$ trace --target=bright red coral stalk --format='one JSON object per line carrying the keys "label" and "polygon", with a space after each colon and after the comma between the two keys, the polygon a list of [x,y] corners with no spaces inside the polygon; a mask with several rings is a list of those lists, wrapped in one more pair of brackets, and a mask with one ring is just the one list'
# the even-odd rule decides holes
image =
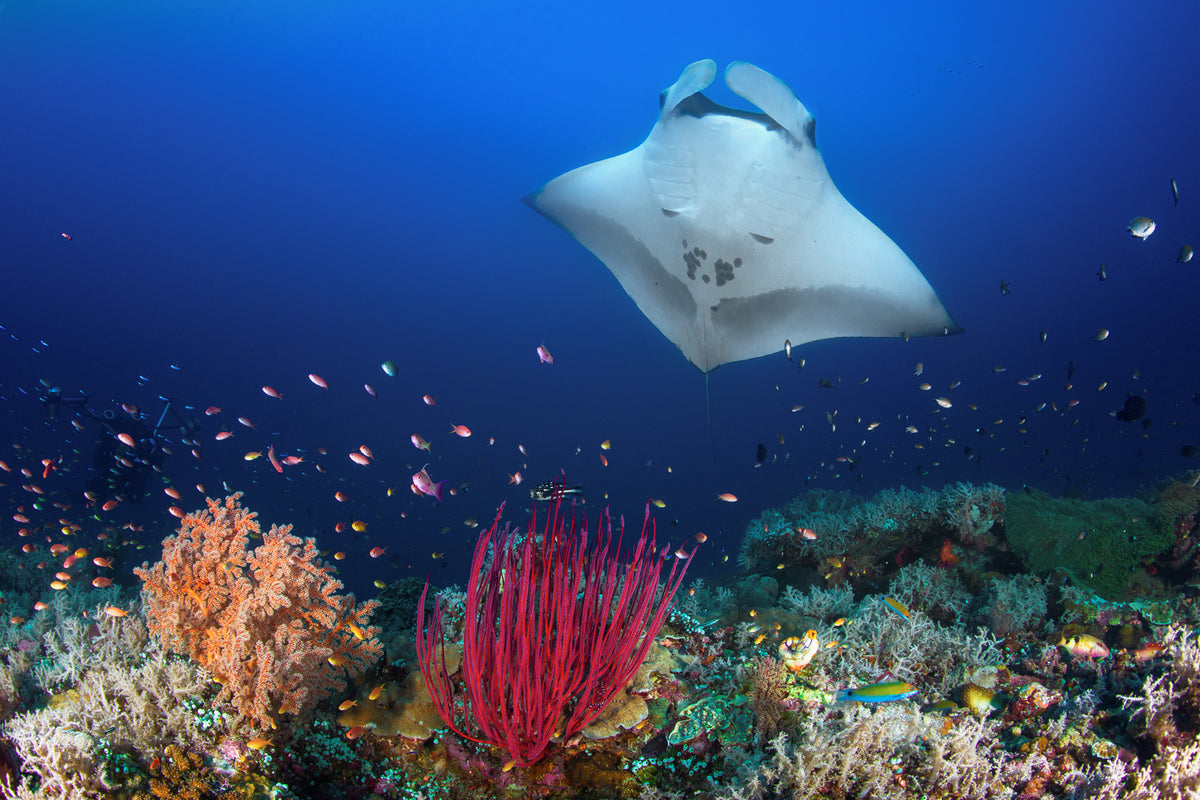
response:
{"label": "bright red coral stalk", "polygon": [[[438,647],[445,647],[440,602],[426,629],[424,608],[428,583],[417,611],[417,651],[422,674],[438,713],[455,732],[473,741],[501,746],[510,753],[510,766],[525,766],[540,760],[551,740],[567,740],[598,717],[639,668],[662,625],[695,551],[673,562],[661,594],[658,582],[669,548],[657,553],[654,523],[647,507],[640,536],[628,564],[620,563],[623,518],[614,547],[610,514],[604,510],[589,546],[586,516],[578,525],[573,505],[568,522],[560,498],[552,504],[539,542],[536,536],[536,508],[525,537],[500,524],[503,505],[492,526],[477,540],[467,593],[462,661],[464,692],[457,698]],[[494,551],[490,564],[484,564],[490,548]]]}

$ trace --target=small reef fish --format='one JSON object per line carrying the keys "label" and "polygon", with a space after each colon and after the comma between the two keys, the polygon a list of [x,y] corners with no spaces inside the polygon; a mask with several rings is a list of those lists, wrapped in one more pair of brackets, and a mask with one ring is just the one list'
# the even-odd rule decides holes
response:
{"label": "small reef fish", "polygon": [[462,438],[469,438],[472,434],[469,428],[464,425],[457,425],[451,424],[450,432]]}
{"label": "small reef fish", "polygon": [[722,493],[718,494],[716,499],[726,502],[730,503],[737,502],[737,498],[734,494],[730,493]]}
{"label": "small reef fish", "polygon": [[886,607],[893,612],[907,620],[911,619],[909,609],[902,603],[895,598],[888,596],[881,598]]}
{"label": "small reef fish", "polygon": [[328,384],[321,376],[315,373],[311,373],[306,377],[316,386],[323,389],[328,389]]}
{"label": "small reef fish", "polygon": [[530,488],[530,496],[532,500],[551,501],[568,496],[575,497],[583,495],[583,485],[566,485],[562,482],[548,481],[543,481]]}
{"label": "small reef fish", "polygon": [[1148,217],[1140,216],[1132,219],[1127,228],[1131,235],[1144,241],[1156,231],[1156,222]]}
{"label": "small reef fish", "polygon": [[887,681],[863,687],[843,689],[838,691],[835,698],[837,702],[850,701],[869,703],[886,702],[906,699],[917,694],[917,688],[908,683],[903,681]]}
{"label": "small reef fish", "polygon": [[1161,643],[1152,641],[1144,645],[1140,648],[1132,652],[1134,657],[1137,662],[1144,662],[1152,659],[1158,656],[1165,650]]}
{"label": "small reef fish", "polygon": [[540,363],[551,365],[555,364],[555,358],[542,343],[535,349]]}
{"label": "small reef fish", "polygon": [[1058,645],[1064,647],[1073,655],[1085,658],[1104,658],[1110,656],[1110,649],[1098,638],[1089,634],[1080,634],[1069,639],[1061,637]]}
{"label": "small reef fish", "polygon": [[432,497],[440,503],[442,500],[442,491],[445,481],[439,481],[434,483],[426,470],[427,464],[412,476],[413,487],[420,493]]}
{"label": "small reef fish", "polygon": [[398,378],[398,368],[394,361],[388,360],[382,363],[381,366],[382,371],[388,376],[392,378]]}
{"label": "small reef fish", "polygon": [[419,449],[423,449],[430,453],[431,444],[419,434],[415,433],[411,435],[410,440],[414,446]]}

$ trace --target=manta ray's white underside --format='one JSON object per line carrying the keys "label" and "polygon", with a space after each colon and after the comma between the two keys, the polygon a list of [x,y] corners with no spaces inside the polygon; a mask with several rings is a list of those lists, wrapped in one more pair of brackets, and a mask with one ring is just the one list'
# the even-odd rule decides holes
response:
{"label": "manta ray's white underside", "polygon": [[720,106],[701,93],[717,75],[715,62],[704,59],[687,67],[677,82],[662,93],[660,117],[643,144],[628,153],[573,170],[553,180],[525,199],[529,205],[571,234],[607,266],[645,315],[704,373],[722,364],[778,352],[788,339],[793,345],[833,337],[943,336],[960,330],[914,263],[884,233],[849,204],[833,184],[814,141],[814,119],[785,83],[751,64],[735,61],[724,74],[729,87],[764,113],[745,112]]}

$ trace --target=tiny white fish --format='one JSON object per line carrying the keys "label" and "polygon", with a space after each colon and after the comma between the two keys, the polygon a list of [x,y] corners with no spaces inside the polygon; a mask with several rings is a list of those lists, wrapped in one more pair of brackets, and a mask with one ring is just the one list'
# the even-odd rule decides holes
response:
{"label": "tiny white fish", "polygon": [[1131,235],[1144,241],[1156,231],[1156,223],[1153,219],[1143,216],[1139,216],[1131,220],[1127,228]]}

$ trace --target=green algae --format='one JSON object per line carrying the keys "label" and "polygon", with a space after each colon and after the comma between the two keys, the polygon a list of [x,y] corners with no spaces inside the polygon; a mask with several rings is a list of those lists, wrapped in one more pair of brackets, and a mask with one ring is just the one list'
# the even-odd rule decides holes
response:
{"label": "green algae", "polygon": [[1032,572],[1046,573],[1062,567],[1092,591],[1108,599],[1127,596],[1133,575],[1146,562],[1170,546],[1171,539],[1158,524],[1154,508],[1143,501],[1131,498],[1113,498],[1094,501],[1053,497],[1037,491],[1007,494],[1006,537],[1012,548]]}

